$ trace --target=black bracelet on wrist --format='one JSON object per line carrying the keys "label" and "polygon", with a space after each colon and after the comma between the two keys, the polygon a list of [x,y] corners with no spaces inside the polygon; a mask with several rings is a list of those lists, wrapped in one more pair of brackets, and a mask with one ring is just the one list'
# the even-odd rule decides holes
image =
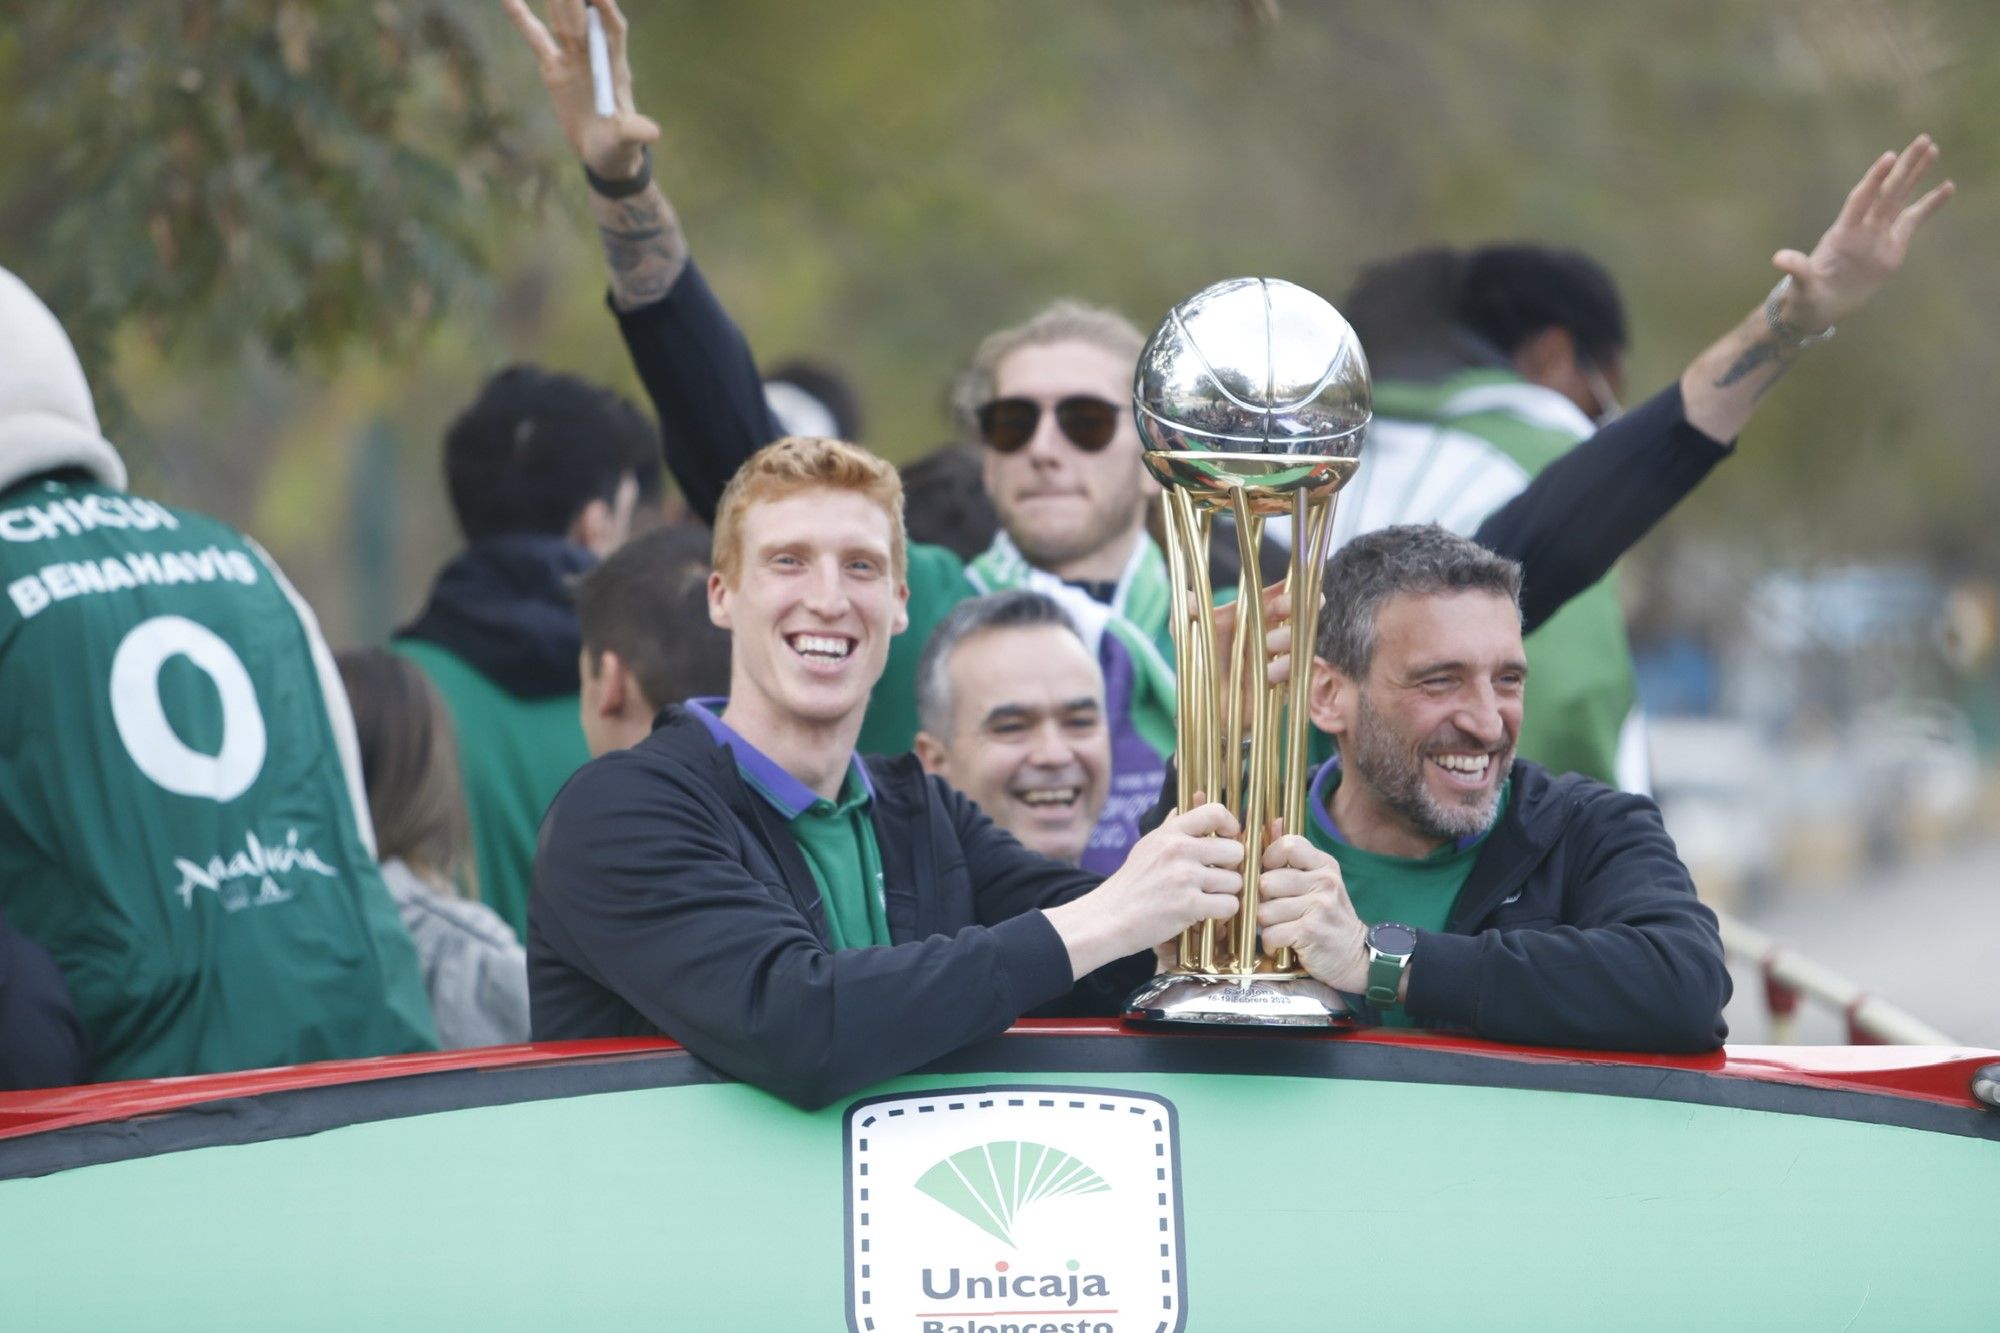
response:
{"label": "black bracelet on wrist", "polygon": [[652,184],[652,161],[650,145],[643,145],[641,167],[635,176],[622,180],[611,180],[598,175],[586,164],[583,169],[586,180],[591,190],[601,197],[613,200],[627,198],[646,190]]}
{"label": "black bracelet on wrist", "polygon": [[1830,340],[1836,333],[1836,327],[1830,325],[1817,333],[1804,333],[1794,328],[1783,320],[1781,313],[1782,303],[1792,286],[1792,277],[1788,274],[1778,281],[1767,296],[1763,309],[1768,327],[1780,342],[1792,351],[1798,351]]}

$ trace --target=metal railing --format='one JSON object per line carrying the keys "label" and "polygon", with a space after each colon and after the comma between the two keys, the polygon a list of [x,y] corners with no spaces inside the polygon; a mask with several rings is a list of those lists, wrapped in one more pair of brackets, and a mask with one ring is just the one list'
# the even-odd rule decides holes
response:
{"label": "metal railing", "polygon": [[1962,1044],[1887,1001],[1870,994],[1837,973],[1730,916],[1718,913],[1721,935],[1728,963],[1756,971],[1762,981],[1773,1041],[1782,1045],[1796,1041],[1797,1013],[1802,1001],[1808,999],[1839,1012],[1844,1017],[1849,1044],[1956,1046]]}

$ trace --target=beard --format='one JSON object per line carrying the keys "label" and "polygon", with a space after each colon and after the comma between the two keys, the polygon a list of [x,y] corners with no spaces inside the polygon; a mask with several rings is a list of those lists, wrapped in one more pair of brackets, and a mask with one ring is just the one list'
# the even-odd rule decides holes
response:
{"label": "beard", "polygon": [[1032,523],[1018,508],[996,499],[996,509],[1004,530],[1027,562],[1036,569],[1051,571],[1091,556],[1131,533],[1142,522],[1148,495],[1141,491],[1131,494],[1108,495],[1093,501],[1079,523],[1065,524]]}
{"label": "beard", "polygon": [[[1497,781],[1486,793],[1467,793],[1450,802],[1439,800],[1426,783],[1423,770],[1427,754],[1450,751],[1476,751],[1485,747],[1454,730],[1412,746],[1371,704],[1365,689],[1360,692],[1355,725],[1339,746],[1341,762],[1347,778],[1362,781],[1384,806],[1404,818],[1419,835],[1441,842],[1449,842],[1484,833],[1494,821],[1503,784]],[[1511,766],[1515,748],[1511,737],[1502,751],[1492,757],[1503,773]]]}

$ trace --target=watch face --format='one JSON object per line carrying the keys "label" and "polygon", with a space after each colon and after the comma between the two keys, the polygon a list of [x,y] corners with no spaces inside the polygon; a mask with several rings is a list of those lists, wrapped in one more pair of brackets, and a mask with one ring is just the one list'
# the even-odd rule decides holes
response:
{"label": "watch face", "polygon": [[1413,952],[1416,941],[1416,935],[1413,929],[1399,923],[1380,923],[1371,928],[1368,937],[1369,944],[1379,952],[1392,955],[1408,955]]}

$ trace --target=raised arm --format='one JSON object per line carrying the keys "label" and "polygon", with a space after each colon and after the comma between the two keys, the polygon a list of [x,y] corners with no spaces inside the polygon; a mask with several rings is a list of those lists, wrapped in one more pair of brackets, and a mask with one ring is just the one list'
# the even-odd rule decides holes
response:
{"label": "raised arm", "polygon": [[1691,425],[1683,409],[1681,387],[1676,383],[1606,426],[1543,469],[1522,491],[1484,520],[1472,538],[1522,566],[1522,627],[1531,633],[1573,597],[1594,584],[1729,453],[1732,445],[1719,443]]}
{"label": "raised arm", "polygon": [[614,75],[616,115],[601,118],[596,112],[588,56],[585,0],[550,0],[546,26],[523,0],[505,0],[508,13],[537,59],[540,75],[565,136],[590,178],[590,202],[610,271],[610,301],[660,423],[666,465],[697,515],[711,523],[724,486],[744,460],[779,433],[762,393],[762,381],[747,343],[693,264],[678,217],[651,174],[650,148],[660,137],[659,126],[635,110],[627,46],[628,25],[615,0],[598,0]]}
{"label": "raised arm", "polygon": [[1900,154],[1885,154],[1869,168],[1811,254],[1781,250],[1772,261],[1785,275],[1782,289],[1692,362],[1680,380],[1548,466],[1514,499],[1489,516],[1474,535],[1482,544],[1523,564],[1523,622],[1530,631],[1605,573],[1724,458],[1766,392],[1820,333],[1859,312],[1902,265],[1914,232],[1954,191],[1949,180],[1910,204],[1905,202],[1939,153],[1928,136],[1920,136]]}
{"label": "raised arm", "polygon": [[1733,439],[1750,420],[1761,397],[1790,367],[1804,346],[1860,311],[1902,265],[1916,230],[1952,196],[1955,186],[1949,179],[1910,204],[1912,192],[1940,155],[1929,135],[1920,135],[1900,153],[1885,153],[1875,161],[1850,193],[1837,217],[1809,254],[1786,248],[1773,256],[1773,265],[1784,275],[1770,300],[1751,311],[1737,327],[1697,357],[1680,380],[1689,422],[1715,440]]}
{"label": "raised arm", "polygon": [[627,46],[627,23],[615,0],[602,0],[597,6],[605,28],[615,86],[616,113],[608,118],[597,115],[587,44],[587,4],[582,0],[550,0],[546,26],[523,0],[505,0],[506,11],[536,57],[539,73],[566,138],[586,171],[615,190],[625,190],[648,178],[635,192],[614,198],[592,187],[589,198],[610,269],[612,303],[620,311],[632,310],[663,298],[688,264],[688,249],[675,212],[656,183],[650,181],[650,148],[661,137],[658,124],[635,111]]}

